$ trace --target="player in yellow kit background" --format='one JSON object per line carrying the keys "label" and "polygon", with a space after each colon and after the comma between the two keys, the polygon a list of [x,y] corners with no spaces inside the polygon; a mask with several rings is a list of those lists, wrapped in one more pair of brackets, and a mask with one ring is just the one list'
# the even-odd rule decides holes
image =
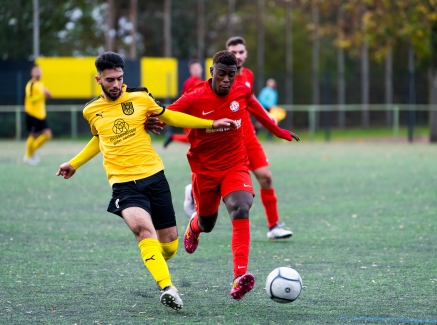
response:
{"label": "player in yellow kit background", "polygon": [[46,141],[52,139],[52,133],[46,120],[46,109],[45,105],[46,99],[50,99],[52,96],[49,90],[46,88],[41,80],[42,74],[41,66],[35,65],[31,69],[31,79],[27,84],[25,88],[25,103],[26,123],[26,127],[29,133],[26,143],[26,150],[23,161],[31,165],[37,165],[40,161],[39,157],[35,154],[36,150],[40,148]]}

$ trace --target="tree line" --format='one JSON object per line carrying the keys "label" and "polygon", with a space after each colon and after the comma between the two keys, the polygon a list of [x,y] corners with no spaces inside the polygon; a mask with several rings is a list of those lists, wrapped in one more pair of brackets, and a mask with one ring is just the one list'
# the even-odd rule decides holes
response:
{"label": "tree line", "polygon": [[[258,91],[262,86],[264,79],[280,71],[283,103],[322,104],[320,91],[325,79],[325,73],[335,76],[335,103],[342,105],[349,103],[347,96],[348,74],[353,69],[360,80],[354,80],[354,87],[359,89],[359,103],[363,105],[362,124],[365,128],[369,123],[369,113],[365,106],[372,102],[371,91],[371,82],[378,82],[378,87],[383,88],[384,102],[388,104],[399,100],[392,91],[396,86],[396,71],[404,71],[408,77],[408,102],[415,102],[415,75],[420,74],[428,79],[428,103],[437,105],[437,0],[431,0],[237,0],[218,1],[206,0],[189,0],[179,1],[165,0],[131,1],[109,0],[70,0],[64,1],[47,0],[38,2],[40,56],[94,56],[105,50],[114,50],[129,58],[137,58],[143,56],[170,56],[178,58],[205,58],[224,48],[227,38],[233,35],[241,35],[247,39],[249,55],[247,65],[255,71]],[[33,37],[34,1],[12,1],[0,0],[0,51],[2,59],[29,59],[33,57]],[[432,130],[431,139],[437,142],[437,111],[431,111],[429,118]],[[371,80],[371,67],[378,69],[383,80]],[[302,70],[311,78],[300,78]],[[345,121],[339,116],[339,127]],[[303,100],[302,93],[309,94]],[[390,121],[390,111],[386,119]]]}

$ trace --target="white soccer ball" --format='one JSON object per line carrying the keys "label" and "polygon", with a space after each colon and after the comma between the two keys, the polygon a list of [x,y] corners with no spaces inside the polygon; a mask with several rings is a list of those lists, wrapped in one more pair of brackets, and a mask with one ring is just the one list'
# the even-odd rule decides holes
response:
{"label": "white soccer ball", "polygon": [[280,303],[288,303],[292,302],[297,299],[301,292],[302,288],[302,280],[298,272],[292,268],[286,267],[278,267],[271,272],[268,276],[266,280],[266,291],[269,297],[274,301]]}

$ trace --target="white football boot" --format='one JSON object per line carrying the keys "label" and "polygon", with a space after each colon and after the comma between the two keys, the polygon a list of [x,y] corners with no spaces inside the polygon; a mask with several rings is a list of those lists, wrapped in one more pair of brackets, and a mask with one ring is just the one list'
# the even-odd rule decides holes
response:
{"label": "white football boot", "polygon": [[188,218],[189,216],[190,219],[194,212],[196,212],[194,205],[194,200],[192,194],[192,184],[188,184],[185,188],[185,189],[184,210],[187,216]]}
{"label": "white football boot", "polygon": [[175,310],[180,310],[183,306],[183,302],[178,293],[178,290],[173,286],[168,286],[161,290],[162,293],[160,297],[160,300],[162,304]]}
{"label": "white football boot", "polygon": [[285,239],[291,237],[293,233],[291,232],[293,231],[283,229],[282,226],[283,225],[277,225],[276,227],[270,230],[267,234],[268,239],[272,240],[279,239]]}

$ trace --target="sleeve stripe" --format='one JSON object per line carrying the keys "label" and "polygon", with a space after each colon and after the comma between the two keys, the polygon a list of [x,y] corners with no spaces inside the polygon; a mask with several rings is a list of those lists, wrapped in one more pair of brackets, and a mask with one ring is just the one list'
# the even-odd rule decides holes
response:
{"label": "sleeve stripe", "polygon": [[166,108],[164,106],[162,110],[159,114],[153,115],[155,116],[159,116],[163,114],[165,112]]}

